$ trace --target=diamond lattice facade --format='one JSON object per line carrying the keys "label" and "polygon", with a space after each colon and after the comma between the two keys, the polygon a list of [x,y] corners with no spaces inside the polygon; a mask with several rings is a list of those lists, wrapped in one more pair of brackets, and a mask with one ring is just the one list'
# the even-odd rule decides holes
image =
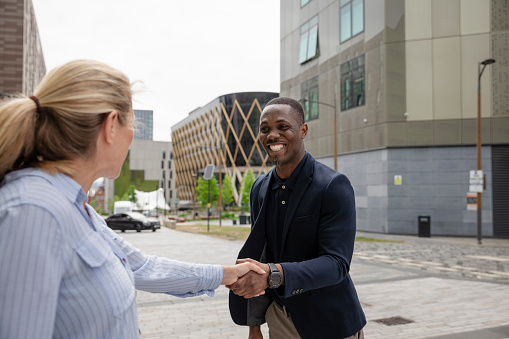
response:
{"label": "diamond lattice facade", "polygon": [[266,173],[272,166],[258,141],[258,129],[260,114],[265,104],[273,98],[278,96],[278,93],[266,92],[246,92],[225,95],[218,97],[206,105],[191,112],[188,117],[172,127],[172,147],[173,147],[178,196],[179,200],[195,201],[195,190],[197,178],[203,171],[207,164],[215,164],[215,171],[220,179],[227,173],[231,178],[234,192],[235,203],[239,204],[239,189],[242,184],[243,176],[248,170],[252,170],[257,177],[260,173]]}

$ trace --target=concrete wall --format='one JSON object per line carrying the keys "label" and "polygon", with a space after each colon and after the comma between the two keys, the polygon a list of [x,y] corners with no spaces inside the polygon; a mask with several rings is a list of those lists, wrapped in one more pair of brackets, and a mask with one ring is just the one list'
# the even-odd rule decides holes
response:
{"label": "concrete wall", "polygon": [[[340,17],[339,0],[313,0],[301,8],[299,2],[283,0],[281,4],[281,96],[301,98],[301,84],[318,75],[319,101],[329,104],[340,103],[339,68],[341,64],[360,55],[365,55],[365,105],[343,111],[319,105],[318,119],[307,121],[310,128],[306,142],[307,149],[317,157],[331,156],[334,150],[333,117],[337,114],[338,152],[344,154],[386,147],[404,147],[469,146],[475,144],[476,127],[478,62],[493,56],[498,62],[487,67],[481,79],[482,140],[487,144],[503,144],[509,142],[509,53],[509,2],[498,0],[486,1],[464,0],[394,0],[388,1],[364,0],[364,31],[344,42],[340,42]],[[300,26],[314,16],[318,16],[320,56],[302,64],[298,60],[300,40]]]}
{"label": "concrete wall", "polygon": [[[469,171],[476,168],[476,147],[442,147],[434,148],[384,149],[341,156],[338,160],[339,171],[349,177],[355,190],[357,213],[357,228],[361,231],[398,234],[418,234],[418,215],[431,216],[431,235],[444,235],[475,236],[477,232],[477,211],[468,211],[466,205],[466,197],[469,187]],[[487,188],[483,193],[483,236],[493,236],[492,217],[491,147],[483,147],[483,168],[487,177]],[[397,174],[402,177],[402,185],[396,185],[394,178]],[[321,162],[331,165],[331,158],[322,158]]]}

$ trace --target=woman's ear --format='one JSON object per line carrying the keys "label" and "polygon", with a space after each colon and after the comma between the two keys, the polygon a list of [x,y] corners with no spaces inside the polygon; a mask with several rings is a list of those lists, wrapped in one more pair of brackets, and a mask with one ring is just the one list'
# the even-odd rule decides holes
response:
{"label": "woman's ear", "polygon": [[113,144],[115,135],[116,135],[119,122],[118,117],[118,112],[116,111],[112,111],[107,117],[103,123],[102,131],[104,136],[105,142],[108,144]]}

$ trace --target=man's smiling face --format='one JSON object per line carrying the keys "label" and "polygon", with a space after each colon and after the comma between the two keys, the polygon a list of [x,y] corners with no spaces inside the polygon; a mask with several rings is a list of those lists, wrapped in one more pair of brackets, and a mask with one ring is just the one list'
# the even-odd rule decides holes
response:
{"label": "man's smiling face", "polygon": [[305,154],[305,149],[303,140],[307,133],[307,124],[301,124],[297,117],[297,114],[293,112],[291,106],[282,104],[267,105],[262,113],[260,120],[259,138],[262,145],[269,156],[269,158],[276,166],[289,171],[290,174],[302,159]]}

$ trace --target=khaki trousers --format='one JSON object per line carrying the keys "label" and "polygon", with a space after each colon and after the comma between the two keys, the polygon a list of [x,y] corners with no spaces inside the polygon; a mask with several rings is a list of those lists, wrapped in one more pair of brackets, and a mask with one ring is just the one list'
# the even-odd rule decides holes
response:
{"label": "khaki trousers", "polygon": [[[265,316],[266,320],[269,330],[269,339],[301,339],[294,325],[290,315],[286,307],[282,307],[274,301],[272,302],[267,311]],[[364,339],[363,329],[354,335],[343,339]]]}

